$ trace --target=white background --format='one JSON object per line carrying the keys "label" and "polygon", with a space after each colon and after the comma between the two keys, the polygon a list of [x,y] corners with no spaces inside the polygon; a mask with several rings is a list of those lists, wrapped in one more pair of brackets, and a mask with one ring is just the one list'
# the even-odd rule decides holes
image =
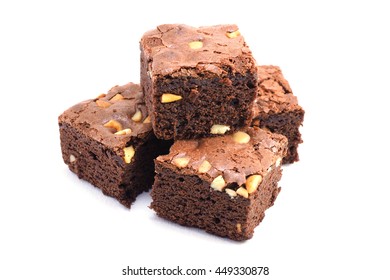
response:
{"label": "white background", "polygon": [[[268,266],[271,274],[263,279],[389,279],[390,242],[389,217],[390,210],[389,153],[389,31],[390,21],[386,1],[240,1],[196,1],[6,1],[0,1],[0,90],[1,140],[0,235],[0,279],[125,279],[130,277],[121,275],[123,268],[145,266],[149,268],[174,267],[215,269],[219,266]],[[306,113],[302,134],[305,142],[300,147],[301,162],[286,167],[281,183],[282,192],[251,240],[241,243],[215,237],[194,229],[184,228],[159,219],[148,207],[150,200],[149,194],[143,194],[129,210],[72,174],[61,159],[57,117],[71,105],[105,92],[113,85],[139,81],[139,40],[144,32],[162,23],[184,23],[195,26],[228,23],[237,23],[259,64],[279,64]],[[209,274],[209,277],[187,277],[193,279],[240,279]]]}

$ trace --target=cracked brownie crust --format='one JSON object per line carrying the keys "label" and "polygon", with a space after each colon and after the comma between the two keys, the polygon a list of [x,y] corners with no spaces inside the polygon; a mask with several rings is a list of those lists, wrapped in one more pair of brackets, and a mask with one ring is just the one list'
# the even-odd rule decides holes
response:
{"label": "cracked brownie crust", "polygon": [[98,98],[87,100],[69,108],[59,118],[60,138],[63,159],[71,171],[77,174],[79,178],[84,179],[102,190],[104,194],[113,197],[128,208],[138,194],[149,189],[153,183],[154,167],[153,161],[156,156],[168,151],[168,144],[163,141],[156,139],[152,131],[142,93],[139,85],[130,83],[123,86],[115,86],[106,94],[102,94]]}
{"label": "cracked brownie crust", "polygon": [[305,112],[299,104],[296,96],[294,96],[292,91],[288,82],[284,77],[279,67],[275,66],[258,66],[258,95],[255,102],[254,111],[254,117],[252,121],[252,126],[258,126],[269,130],[272,132],[279,133],[286,136],[288,139],[288,151],[286,156],[283,160],[283,163],[292,163],[299,160],[298,150],[298,146],[302,141],[301,135],[299,129],[303,122]]}
{"label": "cracked brownie crust", "polygon": [[141,85],[145,94],[146,104],[151,115],[152,126],[157,137],[163,139],[187,139],[214,136],[210,129],[215,125],[224,125],[229,129],[225,131],[231,133],[242,127],[249,125],[252,114],[252,106],[256,95],[257,73],[254,59],[236,25],[224,25],[196,28],[184,25],[160,25],[154,30],[145,33],[140,42],[141,50]]}
{"label": "cracked brownie crust", "polygon": [[168,155],[160,156],[155,160],[156,170],[156,177],[151,194],[153,200],[151,206],[159,216],[180,224],[199,228],[214,234],[236,240],[243,240],[251,238],[255,228],[263,219],[265,210],[272,206],[280,190],[277,184],[281,177],[280,163],[287,150],[287,140],[284,136],[272,133],[256,128],[249,128],[232,134],[219,137],[176,141],[171,148]]}

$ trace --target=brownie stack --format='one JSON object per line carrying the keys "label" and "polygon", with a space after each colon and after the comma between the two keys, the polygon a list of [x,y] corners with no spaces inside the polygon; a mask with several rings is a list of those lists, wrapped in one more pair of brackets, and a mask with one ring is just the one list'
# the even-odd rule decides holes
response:
{"label": "brownie stack", "polygon": [[61,145],[64,161],[74,173],[103,190],[104,194],[114,197],[125,206],[130,207],[138,194],[151,188],[152,203],[151,207],[159,216],[185,226],[197,227],[213,234],[236,240],[244,240],[252,237],[255,228],[264,217],[265,210],[272,206],[280,190],[278,183],[281,177],[281,163],[290,163],[298,161],[297,145],[302,142],[299,127],[303,121],[304,113],[278,67],[272,66],[258,66],[236,25],[222,25],[196,28],[184,25],[159,25],[155,30],[145,33],[141,40],[141,84],[129,84],[112,88],[107,94],[80,103],[66,110],[59,118]]}

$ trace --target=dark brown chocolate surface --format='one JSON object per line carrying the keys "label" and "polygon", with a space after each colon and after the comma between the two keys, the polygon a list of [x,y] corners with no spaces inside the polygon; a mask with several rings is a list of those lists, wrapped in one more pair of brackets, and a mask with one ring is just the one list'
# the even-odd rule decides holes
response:
{"label": "dark brown chocolate surface", "polygon": [[[60,135],[62,152],[64,161],[74,173],[98,187],[107,195],[115,197],[124,205],[129,207],[139,193],[150,188],[153,181],[153,174],[154,170],[153,159],[162,152],[167,150],[166,144],[156,139],[152,131],[151,125],[148,121],[147,112],[139,85],[130,83],[123,86],[114,86],[107,95],[103,94],[97,98],[84,101],[69,108],[59,118]],[[129,148],[134,150],[134,156],[126,159],[125,150]]]}
{"label": "dark brown chocolate surface", "polygon": [[[250,137],[249,141],[237,142],[237,139],[247,139],[245,135],[237,138],[237,134],[205,139],[176,141],[172,147],[168,155],[158,157],[155,162],[156,166],[156,176],[151,194],[153,199],[151,207],[159,216],[185,226],[197,227],[210,233],[235,240],[244,240],[252,237],[256,226],[262,221],[266,209],[272,206],[280,190],[277,184],[281,177],[281,170],[280,166],[281,158],[286,154],[287,140],[284,136],[270,133],[258,128],[249,128],[239,133],[245,132]],[[257,188],[251,191],[247,185],[253,175],[263,178]],[[208,164],[205,169],[205,160]]]}
{"label": "dark brown chocolate surface", "polygon": [[[252,113],[251,109],[256,96],[257,72],[254,59],[236,25],[224,25],[196,28],[184,25],[162,25],[144,35],[141,40],[141,85],[145,94],[146,102],[156,136],[162,139],[187,139],[214,136],[210,129],[214,125],[225,125],[229,127],[228,134],[250,124]],[[180,99],[171,102],[164,102],[163,97],[168,94],[172,94]]]}
{"label": "dark brown chocolate surface", "polygon": [[286,136],[289,142],[288,152],[282,163],[292,163],[299,160],[298,150],[298,146],[302,141],[301,135],[299,129],[303,122],[305,113],[301,106],[298,103],[297,97],[293,95],[293,93],[288,82],[284,77],[279,67],[275,66],[258,66],[258,95],[255,102],[254,111],[254,117],[252,121],[252,126],[258,126],[269,130],[272,132],[279,133]]}

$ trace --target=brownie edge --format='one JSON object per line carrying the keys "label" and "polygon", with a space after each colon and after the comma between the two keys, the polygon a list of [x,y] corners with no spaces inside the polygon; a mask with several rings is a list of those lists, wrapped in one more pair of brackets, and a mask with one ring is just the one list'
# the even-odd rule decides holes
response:
{"label": "brownie edge", "polygon": [[281,164],[282,157],[286,154],[287,140],[284,136],[268,132],[258,128],[247,128],[232,135],[192,140],[179,140],[174,143],[168,155],[160,156],[155,160],[156,175],[151,194],[152,198],[151,208],[161,217],[184,226],[194,227],[202,229],[209,233],[239,241],[249,239],[253,236],[254,230],[264,217],[266,209],[272,206],[280,190],[278,183],[282,175]]}
{"label": "brownie edge", "polygon": [[143,99],[143,95],[139,85],[130,83],[123,86],[115,86],[106,94],[101,94],[97,98],[84,101],[77,104],[68,109],[58,117],[59,125],[62,155],[64,161],[72,172],[82,179],[101,189],[104,194],[115,198],[124,206],[129,207],[139,194],[150,189],[154,180],[154,165],[153,160],[157,156],[168,152],[170,143],[158,139],[154,136],[145,105]]}
{"label": "brownie edge", "polygon": [[298,99],[293,93],[288,82],[284,77],[280,67],[270,65],[268,66],[258,66],[258,94],[254,107],[254,116],[251,125],[266,129],[272,132],[282,134],[288,138],[288,150],[287,154],[283,159],[283,163],[291,163],[299,161],[298,145],[303,142],[299,128],[303,124],[305,112],[302,107],[298,104]]}

